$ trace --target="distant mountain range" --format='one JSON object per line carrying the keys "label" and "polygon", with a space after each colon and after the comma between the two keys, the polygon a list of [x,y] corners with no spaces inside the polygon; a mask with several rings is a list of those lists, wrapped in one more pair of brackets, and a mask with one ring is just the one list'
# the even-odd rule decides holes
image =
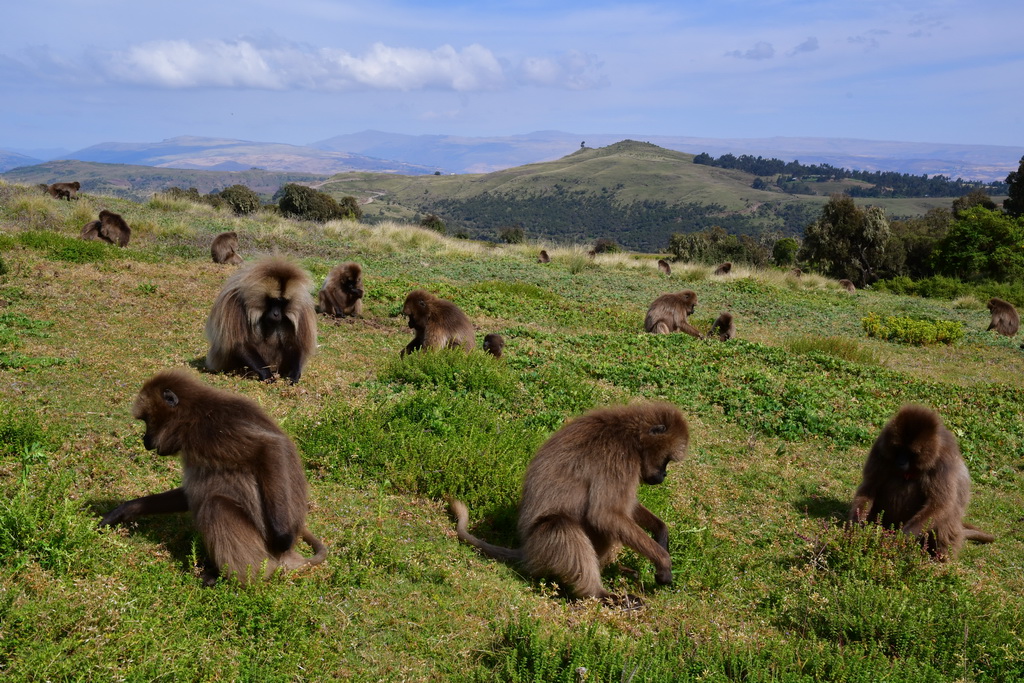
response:
{"label": "distant mountain range", "polygon": [[[632,134],[584,134],[549,131],[502,137],[471,137],[440,135],[407,135],[368,130],[301,145],[189,136],[177,137],[154,143],[103,143],[58,157],[64,159],[184,169],[227,171],[259,170],[322,174],[362,171],[408,175],[483,173],[562,158],[585,145],[599,148],[626,139],[642,140],[671,150],[694,154],[746,154],[870,171],[883,170],[985,181],[1003,180],[1009,172],[1017,169],[1024,147],[878,141],[838,138],[795,138],[789,137],[724,139],[676,136],[648,136]],[[41,163],[43,159],[0,149],[0,171]]]}

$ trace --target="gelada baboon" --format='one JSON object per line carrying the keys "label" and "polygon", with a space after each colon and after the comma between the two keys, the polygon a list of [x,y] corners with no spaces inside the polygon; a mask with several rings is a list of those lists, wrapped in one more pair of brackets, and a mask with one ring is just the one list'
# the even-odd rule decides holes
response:
{"label": "gelada baboon", "polygon": [[540,263],[549,263],[551,259],[550,258],[546,250],[542,249],[539,254],[538,261]]}
{"label": "gelada baboon", "polygon": [[229,231],[220,234],[215,237],[211,245],[211,255],[213,263],[239,265],[244,261],[238,253],[239,245],[236,231]]}
{"label": "gelada baboon", "polygon": [[796,267],[795,267],[791,269],[791,274],[797,278],[802,277],[803,272],[800,268]]}
{"label": "gelada baboon", "polygon": [[103,241],[123,248],[130,242],[131,230],[128,225],[120,215],[103,209],[99,214],[99,220],[89,222],[84,226],[80,236],[82,239]]}
{"label": "gelada baboon", "polygon": [[81,185],[77,180],[73,182],[63,182],[55,183],[45,186],[45,191],[53,197],[58,199],[77,200],[78,198],[77,193],[80,189]]}
{"label": "gelada baboon", "polygon": [[697,294],[691,290],[684,290],[679,292],[664,294],[655,299],[650,306],[646,316],[644,326],[646,331],[650,333],[666,333],[679,331],[684,332],[698,338],[703,338],[702,334],[688,322],[688,316],[693,314],[697,301]]}
{"label": "gelada baboon", "polygon": [[937,560],[954,558],[965,539],[989,543],[995,538],[963,522],[970,496],[970,478],[956,439],[935,412],[919,405],[904,405],[884,427],[870,450],[863,472],[862,482],[856,491],[849,517],[854,522],[881,522],[920,539]]}
{"label": "gelada baboon", "polygon": [[364,295],[362,269],[359,264],[351,262],[335,266],[327,276],[318,296],[320,312],[334,317],[359,316],[362,310],[362,299]]}
{"label": "gelada baboon", "polygon": [[1018,332],[1020,324],[1019,314],[1013,305],[1006,301],[998,298],[993,297],[987,302],[987,307],[991,314],[991,321],[987,330],[994,330],[1000,334],[1011,337]]}
{"label": "gelada baboon", "polygon": [[[669,403],[651,403],[598,409],[570,421],[541,446],[528,467],[523,486],[518,520],[519,550],[492,545],[468,533],[468,511],[462,502],[450,499],[459,538],[495,559],[520,562],[532,577],[552,576],[570,589],[575,598],[593,597],[609,602],[617,601],[602,585],[600,569],[614,559],[623,544],[639,552],[654,564],[656,581],[663,586],[672,582],[671,560],[668,551],[668,530],[665,523],[636,500],[640,483],[659,484],[665,479],[667,465],[684,457],[688,444],[688,424],[678,409]],[[626,606],[638,606],[643,603],[634,596],[626,596]]]}
{"label": "gelada baboon", "polygon": [[[180,369],[159,373],[144,384],[133,404],[133,416],[145,422],[144,446],[162,456],[180,454],[182,465],[182,486],[125,502],[103,517],[101,526],[129,522],[143,515],[190,511],[194,522],[203,539],[209,560],[202,575],[207,586],[213,584],[222,570],[245,583],[259,577],[268,577],[280,568],[285,571],[322,562],[327,556],[326,546],[306,528],[307,484],[300,458],[292,441],[255,402],[227,391],[209,387]],[[300,536],[316,553],[308,559],[299,554],[293,547]]]}
{"label": "gelada baboon", "polygon": [[310,276],[297,265],[283,258],[274,256],[244,266],[228,278],[214,303],[206,325],[206,336],[210,344],[205,366],[213,372],[254,371],[261,380],[273,379],[273,370],[293,383],[299,380],[305,364],[314,352],[316,343],[316,316],[310,290],[312,283]]}
{"label": "gelada baboon", "polygon": [[732,268],[732,262],[725,262],[716,267],[714,271],[714,275],[725,275],[730,273]]}
{"label": "gelada baboon", "polygon": [[439,298],[424,290],[415,290],[407,295],[402,314],[408,317],[408,326],[416,331],[414,338],[401,352],[402,356],[418,349],[435,349],[459,347],[468,352],[475,347],[475,331],[468,317],[452,302]]}
{"label": "gelada baboon", "polygon": [[482,347],[484,351],[491,354],[496,358],[501,358],[503,353],[503,349],[505,342],[502,336],[496,333],[490,333],[485,336],[483,340]]}
{"label": "gelada baboon", "polygon": [[660,271],[667,275],[671,275],[671,267],[668,261],[664,259],[659,259],[658,264],[657,264]]}
{"label": "gelada baboon", "polygon": [[852,281],[848,279],[840,279],[838,283],[840,286],[848,292],[852,293],[856,291],[856,287]]}
{"label": "gelada baboon", "polygon": [[727,312],[723,312],[713,323],[709,331],[708,336],[716,336],[723,341],[727,341],[735,337],[736,331],[733,316]]}

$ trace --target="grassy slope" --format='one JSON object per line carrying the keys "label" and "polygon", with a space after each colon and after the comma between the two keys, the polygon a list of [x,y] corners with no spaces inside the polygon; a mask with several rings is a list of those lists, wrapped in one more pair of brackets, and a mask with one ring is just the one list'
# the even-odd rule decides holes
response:
{"label": "grassy slope", "polygon": [[[242,219],[180,202],[154,201],[144,205],[94,195],[72,204],[0,184],[0,245],[8,273],[0,279],[0,665],[6,680],[114,679],[379,680],[676,680],[1010,680],[1024,675],[1022,541],[1018,532],[1024,460],[1023,393],[1016,387],[1024,362],[1014,342],[984,332],[988,313],[974,302],[950,303],[860,292],[850,297],[823,278],[740,272],[726,278],[709,277],[707,268],[678,266],[667,280],[647,257],[602,257],[594,264],[577,251],[552,249],[552,264],[535,264],[535,247],[481,247],[409,228],[298,224],[271,217]],[[243,590],[229,583],[202,590],[193,565],[202,548],[185,517],[147,520],[115,532],[97,532],[96,519],[124,498],[176,486],[178,463],[144,451],[129,408],[134,392],[151,373],[170,366],[202,367],[204,317],[229,268],[208,263],[208,241],[221,230],[238,229],[246,258],[277,249],[300,259],[319,281],[338,260],[358,259],[366,270],[365,318],[320,324],[318,353],[296,387],[207,374],[203,380],[255,398],[300,443],[311,484],[310,526],[332,549],[321,568]],[[564,420],[600,403],[662,397],[680,405],[691,424],[691,453],[662,486],[645,488],[642,500],[669,524],[676,582],[657,589],[649,563],[628,552],[604,576],[614,589],[647,594],[648,609],[630,614],[562,600],[544,582],[533,582],[459,544],[440,497],[450,491],[466,498],[479,535],[511,544],[518,481],[534,449]],[[842,531],[840,524],[872,437],[900,403],[910,399],[938,407],[959,437],[975,483],[970,519],[999,536],[994,545],[966,547],[957,564],[924,564],[899,538]],[[422,285],[458,302],[483,332],[500,331],[507,337],[507,360],[498,364],[482,354],[420,354],[396,360],[410,334],[398,314],[405,292]],[[660,293],[688,287],[700,292],[697,324],[706,327],[721,309],[735,313],[740,339],[723,344],[639,333],[647,303]],[[956,347],[908,348],[864,339],[858,320],[872,310],[964,321],[968,336]],[[120,211],[134,228],[126,251],[73,239],[100,207]],[[852,342],[863,362],[786,350],[795,340],[837,349],[823,334]]]}

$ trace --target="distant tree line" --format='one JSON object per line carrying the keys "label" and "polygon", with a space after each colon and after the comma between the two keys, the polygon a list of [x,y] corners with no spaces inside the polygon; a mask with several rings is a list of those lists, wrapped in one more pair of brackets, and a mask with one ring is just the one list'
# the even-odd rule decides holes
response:
{"label": "distant tree line", "polygon": [[441,216],[451,231],[480,239],[507,241],[509,227],[519,227],[532,239],[545,237],[565,241],[588,242],[595,235],[603,235],[629,249],[643,251],[660,251],[673,234],[697,232],[719,226],[733,234],[759,235],[769,230],[798,235],[807,223],[815,219],[816,207],[795,202],[766,202],[751,214],[730,213],[721,204],[679,203],[673,204],[660,200],[648,200],[622,204],[610,194],[596,194],[583,190],[570,190],[563,187],[549,193],[535,193],[527,196],[493,192],[462,199],[450,198],[424,201],[417,209],[423,213]]}
{"label": "distant tree line", "polygon": [[[694,157],[693,163],[722,168],[739,170],[762,177],[779,176],[779,187],[799,192],[801,188],[784,188],[791,180],[824,182],[851,179],[872,183],[870,188],[850,188],[844,192],[853,197],[958,197],[975,190],[997,195],[1007,194],[1007,184],[1003,182],[985,183],[960,179],[953,180],[943,175],[935,175],[929,178],[926,173],[919,176],[889,171],[861,171],[835,167],[829,164],[802,164],[797,161],[786,162],[775,158],[764,158],[760,156],[724,154],[716,159],[705,152]],[[767,189],[768,185],[764,180],[756,181],[754,189]]]}

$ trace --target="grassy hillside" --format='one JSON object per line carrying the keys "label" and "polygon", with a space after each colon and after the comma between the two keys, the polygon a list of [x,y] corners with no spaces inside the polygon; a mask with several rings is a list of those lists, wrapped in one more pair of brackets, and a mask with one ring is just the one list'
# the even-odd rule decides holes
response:
{"label": "grassy hillside", "polygon": [[118,197],[135,201],[146,201],[155,193],[175,186],[184,188],[195,187],[202,194],[220,190],[235,184],[243,184],[269,199],[283,184],[291,182],[314,185],[328,177],[307,173],[268,171],[253,169],[246,171],[213,171],[163,168],[159,167],[63,160],[19,168],[5,173],[2,177],[9,182],[30,185],[76,180],[82,184],[82,191],[102,195]]}
{"label": "grassy hillside", "polygon": [[[486,680],[1009,681],[1024,678],[1024,542],[1019,531],[1024,487],[1024,359],[1015,341],[986,332],[987,313],[978,301],[943,302],[863,292],[849,295],[824,278],[738,270],[726,278],[681,263],[665,278],[649,256],[587,257],[581,249],[551,248],[552,264],[536,264],[537,245],[495,248],[399,225],[302,224],[267,215],[242,220],[206,207],[159,199],[142,204],[92,194],[75,203],[53,201],[29,187],[0,184],[0,669],[5,680]],[[203,548],[186,515],[147,519],[118,530],[97,530],[98,518],[123,500],[178,485],[179,463],[144,450],[129,405],[144,379],[167,367],[201,370],[206,348],[202,328],[214,297],[232,267],[210,264],[208,246],[216,232],[237,229],[246,259],[277,251],[298,259],[320,283],[332,264],[353,258],[365,266],[366,309],[361,320],[320,321],[318,352],[297,386],[201,373],[202,381],[251,397],[282,425],[300,446],[311,488],[310,527],[331,549],[325,565],[245,589],[229,581],[204,590],[195,567]],[[603,576],[613,590],[644,595],[647,607],[634,613],[565,600],[551,582],[534,581],[458,542],[441,497],[450,492],[466,499],[477,535],[514,544],[515,507],[523,470],[536,448],[566,420],[595,406],[646,399],[670,400],[682,409],[692,429],[689,459],[672,467],[664,485],[642,489],[642,501],[668,523],[675,583],[657,588],[650,563],[627,551]],[[974,480],[970,520],[998,536],[994,545],[965,547],[958,562],[934,565],[897,534],[843,528],[843,520],[871,440],[895,410],[909,400],[935,407],[958,437]],[[507,338],[506,359],[498,362],[481,352],[397,354],[411,337],[399,310],[407,291],[421,286],[459,303],[482,333],[497,330]],[[659,293],[693,287],[701,296],[694,322],[705,329],[722,309],[736,315],[739,339],[724,343],[640,332],[646,307]],[[963,322],[967,335],[954,346],[909,347],[865,338],[859,319],[872,311]],[[81,225],[103,207],[120,212],[134,228],[127,250],[76,239]]]}

